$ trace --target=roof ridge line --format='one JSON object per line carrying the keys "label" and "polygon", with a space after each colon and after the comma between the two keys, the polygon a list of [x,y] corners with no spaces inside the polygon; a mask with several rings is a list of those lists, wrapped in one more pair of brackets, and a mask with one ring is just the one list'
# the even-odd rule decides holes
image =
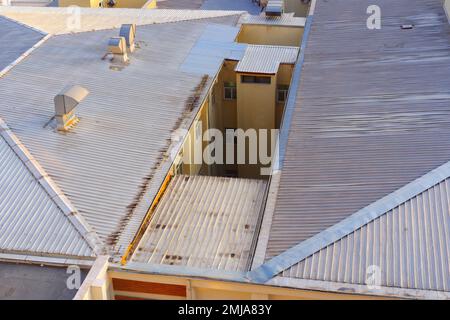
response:
{"label": "roof ridge line", "polygon": [[378,200],[361,209],[338,223],[290,248],[282,253],[272,258],[267,262],[247,274],[248,279],[253,282],[264,283],[275,277],[275,276],[329,245],[343,238],[349,234],[357,230],[363,226],[436,185],[450,177],[450,161],[446,163]]}
{"label": "roof ridge line", "polygon": [[96,255],[101,252],[102,242],[96,233],[80,214],[67,197],[53,180],[42,167],[16,135],[12,131],[3,119],[0,116],[0,135],[27,168],[39,184],[42,187],[52,200],[91,248]]}

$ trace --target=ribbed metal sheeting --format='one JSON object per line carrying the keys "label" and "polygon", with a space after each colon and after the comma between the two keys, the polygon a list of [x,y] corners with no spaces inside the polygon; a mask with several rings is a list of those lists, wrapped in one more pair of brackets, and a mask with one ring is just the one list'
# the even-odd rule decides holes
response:
{"label": "ribbed metal sheeting", "polygon": [[323,249],[284,272],[283,276],[288,277],[356,284],[365,284],[369,276],[375,271],[380,277],[379,286],[442,291],[450,291],[450,179],[446,179],[432,188],[422,193],[385,214],[342,239]]}
{"label": "ribbed metal sheeting", "polygon": [[266,184],[263,180],[257,180],[203,176],[187,176],[181,175],[174,178],[154,213],[150,224],[131,261],[158,264],[163,264],[237,271],[244,271],[248,266],[253,242],[264,196],[264,192]]}
{"label": "ribbed metal sheeting", "polygon": [[7,253],[17,253],[35,255],[85,257],[93,256],[92,250],[87,243],[69,220],[50,197],[21,160],[0,135],[0,252]]}
{"label": "ribbed metal sheeting", "polygon": [[296,62],[299,51],[298,47],[279,46],[261,45],[249,45],[245,51],[244,56],[237,65],[235,71],[238,72],[258,73],[267,74],[276,74],[280,64],[293,64]]}
{"label": "ribbed metal sheeting", "polygon": [[[379,31],[366,29],[366,9],[373,2],[356,0],[317,1],[312,28],[306,48],[304,65],[292,122],[268,246],[267,257],[273,257],[320,232],[450,160],[450,58],[450,30],[440,0],[382,0],[377,3],[382,9],[382,27]],[[406,23],[415,24],[413,30],[402,30],[400,26]]]}
{"label": "ribbed metal sheeting", "polygon": [[[31,8],[23,7],[0,7],[0,14],[21,22],[43,31],[54,34],[59,34],[117,28],[123,24],[134,23],[138,25],[145,25],[163,23],[168,23],[193,20],[235,16],[243,13],[239,11],[228,11],[216,10],[212,11],[198,10],[154,9],[150,10],[119,8],[112,10],[106,10],[102,8],[75,8],[49,7],[40,8],[36,7]],[[74,13],[79,14],[80,20],[73,19]]]}
{"label": "ribbed metal sheeting", "polygon": [[0,56],[0,71],[12,63],[24,53],[43,38],[44,34],[38,32],[27,27],[4,18],[0,16],[0,41],[1,45]]}
{"label": "ribbed metal sheeting", "polygon": [[[0,80],[0,115],[70,200],[78,211],[107,244],[117,244],[117,250],[123,251],[133,238],[165,176],[172,160],[169,155],[178,142],[171,140],[175,128],[188,129],[199,106],[190,112],[187,103],[204,76],[179,72],[179,67],[195,42],[205,29],[209,22],[183,22],[139,27],[137,38],[141,47],[130,56],[130,64],[122,68],[111,68],[109,60],[101,60],[107,49],[106,45],[109,38],[118,34],[118,29],[56,36],[51,38]],[[70,131],[64,134],[57,132],[51,125],[47,125],[54,114],[53,97],[67,85],[79,84],[91,92],[75,111],[81,121]],[[207,93],[204,89],[199,100]],[[210,85],[210,78],[205,87]]]}

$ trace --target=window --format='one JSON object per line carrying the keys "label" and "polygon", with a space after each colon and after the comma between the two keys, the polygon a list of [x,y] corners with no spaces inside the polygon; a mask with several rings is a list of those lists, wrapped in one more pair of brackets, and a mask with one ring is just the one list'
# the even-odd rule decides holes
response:
{"label": "window", "polygon": [[232,82],[225,82],[224,85],[224,100],[234,100],[238,97],[237,96],[236,84]]}
{"label": "window", "polygon": [[270,84],[271,82],[271,78],[267,76],[256,76],[242,75],[241,78],[241,82],[244,83],[249,83],[266,84]]}
{"label": "window", "polygon": [[287,99],[288,94],[289,86],[285,85],[279,85],[277,88],[277,102],[280,103],[285,103]]}

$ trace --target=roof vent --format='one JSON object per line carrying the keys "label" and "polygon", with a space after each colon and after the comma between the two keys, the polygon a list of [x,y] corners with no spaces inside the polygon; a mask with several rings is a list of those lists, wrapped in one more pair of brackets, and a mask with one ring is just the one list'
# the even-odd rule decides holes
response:
{"label": "roof vent", "polygon": [[128,58],[126,46],[126,41],[124,37],[111,37],[108,43],[108,49],[109,53],[113,54],[113,60],[117,60],[121,62],[127,62]]}
{"label": "roof vent", "polygon": [[280,0],[269,0],[266,7],[265,12],[266,12],[266,16],[270,17],[281,16],[284,11],[284,1]]}
{"label": "roof vent", "polygon": [[132,53],[135,49],[135,43],[136,25],[134,24],[123,24],[120,29],[119,36],[125,38],[127,48],[130,53]]}
{"label": "roof vent", "polygon": [[79,121],[78,117],[75,115],[74,110],[77,105],[86,98],[90,91],[80,86],[76,85],[67,87],[60,92],[54,99],[55,107],[55,116],[57,124],[57,129],[61,131],[66,131],[68,130]]}

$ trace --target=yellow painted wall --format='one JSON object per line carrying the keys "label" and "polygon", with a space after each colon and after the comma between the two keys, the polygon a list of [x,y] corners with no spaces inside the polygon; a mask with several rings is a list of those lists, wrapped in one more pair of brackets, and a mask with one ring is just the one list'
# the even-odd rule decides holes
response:
{"label": "yellow painted wall", "polygon": [[296,27],[274,26],[262,25],[244,24],[237,38],[237,42],[244,43],[266,45],[300,46],[303,35],[304,29],[303,27]]}
{"label": "yellow painted wall", "polygon": [[232,82],[236,83],[236,74],[234,70],[237,64],[237,61],[225,61],[221,70],[218,76],[218,80],[215,95],[216,95],[215,99],[217,107],[216,118],[216,128],[222,131],[226,128],[235,128],[237,124],[237,100],[224,100],[224,82]]}
{"label": "yellow painted wall", "polygon": [[[218,73],[217,82],[213,87],[212,92],[214,103],[210,105],[211,110],[210,114],[213,119],[211,122],[211,127],[219,130],[224,134],[226,128],[237,128],[237,100],[224,100],[224,82],[232,82],[236,83],[236,74],[234,70],[237,64],[237,61],[225,61],[220,72]],[[237,165],[217,165],[210,169],[217,175],[225,175],[227,170],[230,171],[237,171]],[[225,140],[224,143],[224,153],[226,152],[225,145]]]}
{"label": "yellow painted wall", "polygon": [[148,0],[142,7],[142,8],[151,9],[157,8],[157,0]]}
{"label": "yellow painted wall", "polygon": [[[225,61],[200,110],[197,119],[202,121],[202,136],[207,129],[212,128],[218,129],[223,133],[224,141],[224,157],[226,157],[225,129],[230,128],[251,129],[278,129],[284,109],[284,104],[276,103],[276,93],[278,85],[290,85],[294,65],[281,65],[276,75],[260,75],[271,77],[271,84],[241,83],[241,75],[246,75],[234,71],[237,61]],[[194,159],[196,146],[195,141],[196,120],[190,129],[182,149],[183,157],[190,159],[182,165],[182,173],[191,175],[200,174],[224,175],[228,172],[237,171],[240,178],[266,178],[260,175],[260,165],[247,165],[228,164],[211,166],[195,164]],[[236,82],[237,100],[224,100],[224,82]],[[202,145],[204,149],[209,142],[203,141]]]}
{"label": "yellow painted wall", "polygon": [[[197,116],[189,130],[188,135],[183,145],[182,151],[184,156],[189,159],[189,162],[183,164],[183,174],[195,175],[201,173],[207,173],[207,167],[200,164],[196,164],[194,160],[197,137],[196,136],[197,124],[200,120],[202,124],[202,131],[200,139],[202,139],[205,131],[208,130],[209,126],[208,112],[209,106],[209,99],[205,99],[205,100],[201,107]],[[209,142],[203,141],[201,153],[208,143]]]}
{"label": "yellow painted wall", "polygon": [[[147,2],[147,0],[116,0],[116,6],[115,4],[114,8],[142,8]],[[104,6],[104,7],[108,7],[106,5],[106,0]]]}

